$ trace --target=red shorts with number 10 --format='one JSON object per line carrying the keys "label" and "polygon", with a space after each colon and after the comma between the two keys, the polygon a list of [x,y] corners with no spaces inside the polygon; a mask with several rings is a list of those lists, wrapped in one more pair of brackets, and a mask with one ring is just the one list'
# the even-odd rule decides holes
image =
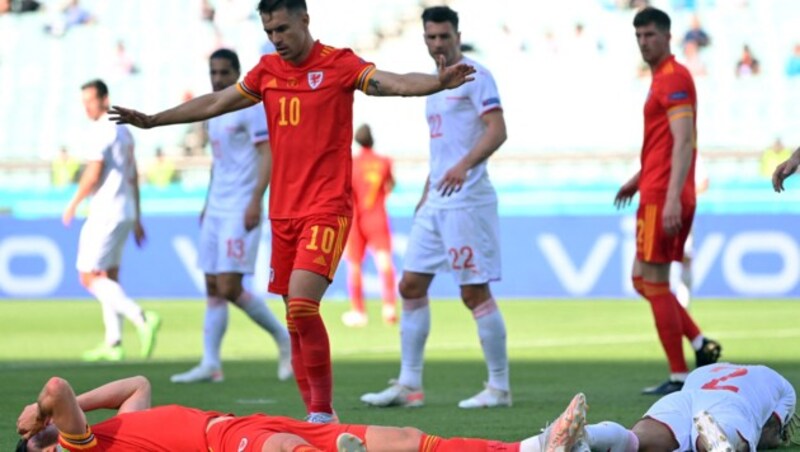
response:
{"label": "red shorts with number 10", "polygon": [[684,247],[692,226],[696,206],[694,204],[682,203],[681,216],[681,227],[677,234],[670,236],[666,234],[663,228],[663,213],[664,201],[659,202],[642,202],[639,206],[637,213],[636,234],[636,256],[639,261],[651,263],[669,263],[673,261],[682,261],[684,256]]}
{"label": "red shorts with number 10", "polygon": [[271,219],[272,242],[269,290],[273,294],[288,295],[289,281],[292,270],[301,269],[316,273],[332,281],[346,242],[351,224],[351,218],[332,214],[316,214],[305,217],[288,219]]}

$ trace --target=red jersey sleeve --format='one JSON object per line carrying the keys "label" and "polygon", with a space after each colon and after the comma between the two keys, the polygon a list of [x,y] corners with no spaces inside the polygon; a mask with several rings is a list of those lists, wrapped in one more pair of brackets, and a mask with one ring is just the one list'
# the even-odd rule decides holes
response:
{"label": "red jersey sleeve", "polygon": [[342,49],[337,62],[337,69],[342,73],[345,86],[350,89],[357,90],[366,91],[370,79],[374,76],[376,69],[374,64],[366,61],[356,55],[349,49]]}
{"label": "red jersey sleeve", "polygon": [[676,107],[688,106],[693,110],[696,103],[694,88],[692,80],[680,73],[675,73],[663,77],[660,81],[659,87],[656,93],[658,102],[668,113]]}
{"label": "red jersey sleeve", "polygon": [[258,64],[248,72],[243,81],[237,84],[237,90],[245,97],[255,102],[261,102],[262,86],[261,85],[265,75],[264,67],[266,63],[266,57],[262,57]]}

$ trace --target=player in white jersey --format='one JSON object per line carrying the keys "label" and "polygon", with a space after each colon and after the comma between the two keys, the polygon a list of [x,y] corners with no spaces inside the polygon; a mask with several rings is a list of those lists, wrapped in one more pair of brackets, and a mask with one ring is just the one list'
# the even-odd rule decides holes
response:
{"label": "player in white jersey", "polygon": [[86,113],[92,123],[86,134],[86,165],[77,190],[61,217],[64,225],[69,226],[79,205],[87,196],[92,195],[88,217],[81,230],[78,249],[77,264],[81,284],[101,302],[105,331],[105,341],[97,347],[84,353],[83,359],[89,361],[109,360],[116,361],[123,359],[122,336],[122,316],[128,318],[136,327],[139,334],[142,357],[148,358],[153,352],[157,332],[161,322],[160,317],[154,312],[146,312],[126,295],[119,283],[119,271],[123,249],[128,236],[133,231],[137,246],[143,245],[145,233],[140,220],[139,190],[133,139],[127,127],[109,121],[107,115],[109,104],[107,84],[100,80],[94,80],[82,85],[82,98]]}
{"label": "player in white jersey", "polygon": [[505,324],[488,284],[501,278],[497,201],[496,193],[487,175],[486,161],[506,139],[506,130],[498,91],[490,71],[461,54],[457,13],[447,7],[430,7],[423,12],[424,37],[429,53],[436,60],[443,59],[448,66],[462,61],[476,67],[475,81],[455,89],[431,95],[427,99],[426,111],[430,132],[430,172],[423,196],[418,206],[411,231],[399,290],[403,301],[401,321],[401,371],[398,379],[390,381],[390,387],[382,392],[364,394],[360,400],[373,406],[419,406],[423,404],[422,377],[424,350],[430,327],[429,288],[437,271],[450,271],[460,287],[462,301],[473,313],[489,374],[484,390],[458,404],[462,408],[511,406]]}
{"label": "player in white jersey", "polygon": [[[279,349],[278,379],[287,381],[292,375],[290,341],[287,329],[274,316],[264,301],[244,289],[242,282],[244,275],[254,273],[261,233],[262,200],[270,179],[271,167],[271,154],[265,114],[261,105],[253,106],[208,120],[208,135],[212,146],[213,160],[210,185],[201,218],[199,265],[205,273],[207,299],[203,333],[204,351],[201,363],[188,371],[171,377],[173,383],[188,383],[206,381],[218,382],[223,380],[220,352],[221,345],[228,323],[228,302],[233,303],[273,337]],[[213,91],[220,91],[236,83],[240,75],[240,63],[236,53],[228,49],[218,49],[209,58],[209,72]]]}
{"label": "player in white jersey", "polygon": [[[667,395],[655,402],[630,431],[617,423],[609,421],[583,426],[584,417],[578,416],[572,423],[555,423],[542,439],[543,450],[554,450],[557,442],[570,446],[572,451],[626,452],[640,450],[737,452],[776,448],[791,441],[797,443],[798,438],[792,438],[792,433],[799,427],[796,412],[796,393],[790,382],[771,368],[761,365],[745,365],[718,363],[698,368],[689,374],[681,390]],[[584,409],[574,410],[585,412],[585,398],[579,393],[570,405],[583,405]]]}

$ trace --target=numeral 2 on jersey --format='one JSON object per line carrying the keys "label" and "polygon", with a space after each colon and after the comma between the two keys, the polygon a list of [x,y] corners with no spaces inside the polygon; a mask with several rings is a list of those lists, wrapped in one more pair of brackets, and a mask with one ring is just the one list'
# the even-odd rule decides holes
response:
{"label": "numeral 2 on jersey", "polygon": [[[299,125],[301,112],[300,105],[300,101],[298,97],[291,97],[287,102],[287,98],[284,96],[279,98],[280,114],[278,125],[283,126],[290,125],[295,126]],[[288,114],[287,111],[287,104],[288,102]]]}
{"label": "numeral 2 on jersey", "polygon": [[[712,379],[701,387],[702,389],[709,390],[726,390],[738,393],[740,387],[724,383],[734,378],[745,376],[749,371],[745,368],[739,368],[719,378]],[[722,370],[726,368],[718,368]]]}
{"label": "numeral 2 on jersey", "polygon": [[428,116],[428,121],[430,129],[430,138],[438,138],[443,136],[442,129],[442,116],[439,114],[435,114]]}

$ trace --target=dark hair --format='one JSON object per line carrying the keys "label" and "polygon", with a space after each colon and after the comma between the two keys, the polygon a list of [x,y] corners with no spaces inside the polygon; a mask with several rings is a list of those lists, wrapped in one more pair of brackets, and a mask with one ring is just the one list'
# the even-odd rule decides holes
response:
{"label": "dark hair", "polygon": [[300,11],[307,12],[306,0],[260,0],[257,9],[260,14],[271,14],[280,9],[285,8],[289,13]]}
{"label": "dark hair", "polygon": [[636,14],[633,21],[633,26],[637,28],[654,23],[657,28],[662,31],[670,31],[671,23],[670,17],[663,11],[659,9],[651,7],[646,7]]}
{"label": "dark hair", "polygon": [[102,99],[108,97],[109,93],[108,86],[102,80],[98,79],[88,81],[81,86],[81,90],[92,88],[96,90],[97,97]]}
{"label": "dark hair", "polygon": [[241,73],[241,69],[240,62],[238,56],[235,51],[226,48],[222,48],[215,51],[210,55],[209,60],[218,59],[224,59],[229,61],[234,70]]}
{"label": "dark hair", "polygon": [[433,22],[437,23],[448,22],[452,24],[455,31],[458,31],[458,26],[459,20],[457,12],[456,12],[447,6],[436,6],[427,8],[423,11],[422,16],[423,25],[428,22]]}
{"label": "dark hair", "polygon": [[20,439],[17,444],[15,450],[15,452],[27,452],[28,450],[28,440],[24,438],[20,438]]}

